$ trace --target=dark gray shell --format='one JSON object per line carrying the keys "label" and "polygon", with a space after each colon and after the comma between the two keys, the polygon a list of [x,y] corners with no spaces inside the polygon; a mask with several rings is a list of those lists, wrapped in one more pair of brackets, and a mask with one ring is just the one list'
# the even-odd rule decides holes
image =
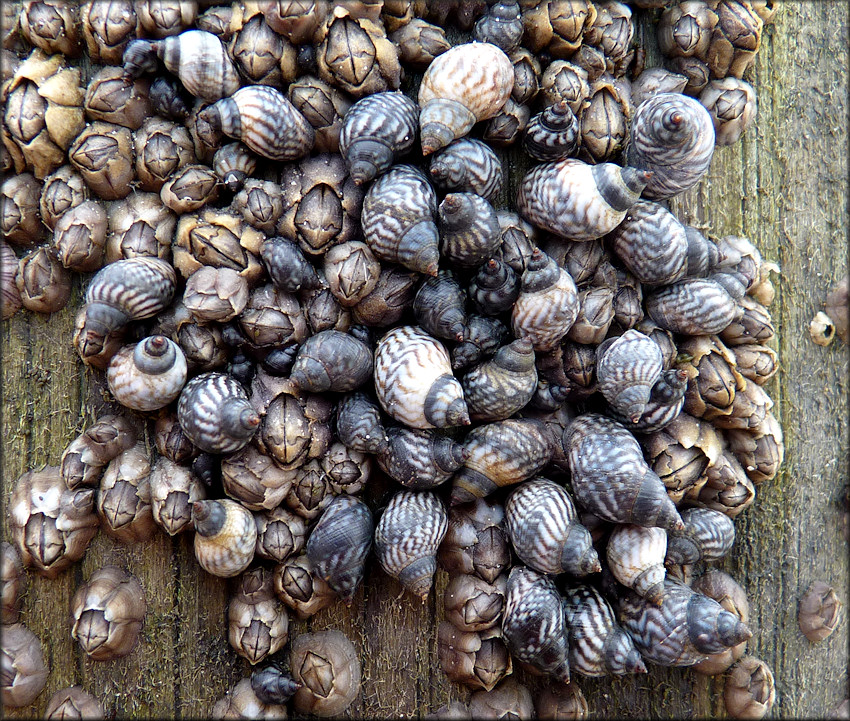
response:
{"label": "dark gray shell", "polygon": [[380,412],[377,404],[370,400],[366,394],[361,392],[353,392],[341,398],[337,405],[336,429],[340,441],[350,449],[368,453],[379,453],[386,448],[388,438],[380,417]]}
{"label": "dark gray shell", "polygon": [[493,421],[506,419],[525,406],[531,399],[537,384],[537,374],[535,364],[535,355],[530,341],[526,339],[518,339],[498,350],[492,359],[474,367],[463,376],[461,382],[471,421]]}
{"label": "dark gray shell", "polygon": [[584,508],[609,521],[646,526],[659,526],[667,529],[682,528],[682,521],[661,480],[647,465],[639,444],[628,430],[616,421],[597,414],[580,415],[564,431],[563,444],[570,468],[573,490],[577,500]]}
{"label": "dark gray shell", "polygon": [[325,509],[311,533],[306,545],[306,553],[316,572],[349,606],[356,588],[363,580],[365,562],[372,544],[373,523],[371,511],[362,501],[347,494],[342,494],[334,499]]}
{"label": "dark gray shell", "polygon": [[462,340],[451,350],[452,367],[455,371],[465,368],[476,363],[480,359],[491,355],[508,340],[508,331],[504,324],[496,318],[474,315],[469,315],[465,326]]}
{"label": "dark gray shell", "polygon": [[719,282],[706,278],[686,278],[672,284],[655,289],[646,297],[646,311],[653,321],[663,328],[678,333],[693,335],[709,335],[716,334],[725,329],[739,313],[739,306]]}
{"label": "dark gray shell", "polygon": [[553,582],[546,576],[524,566],[514,566],[508,577],[506,602],[502,623],[502,634],[508,648],[516,659],[530,664],[564,683],[570,683],[567,630],[561,605],[561,598]]}
{"label": "dark gray shell", "polygon": [[710,598],[674,581],[666,580],[660,606],[655,605],[630,590],[620,597],[618,605],[618,618],[645,660],[663,666],[689,666],[701,661],[709,654],[718,653],[749,639],[752,634],[745,624],[736,616],[723,608],[720,604]]}
{"label": "dark gray shell", "polygon": [[592,545],[592,539],[586,528],[580,524],[573,501],[563,487],[545,478],[537,478],[522,483],[513,490],[505,501],[505,514],[508,534],[514,549],[520,560],[531,568],[541,573],[552,574],[569,573],[575,576],[584,576],[601,570],[598,556]]}
{"label": "dark gray shell", "polygon": [[302,288],[309,289],[318,287],[320,282],[314,266],[306,258],[296,243],[283,237],[271,237],[264,241],[260,250],[261,258],[275,287],[289,293],[294,293]]}
{"label": "dark gray shell", "polygon": [[376,456],[377,463],[389,476],[406,487],[415,490],[429,490],[449,480],[454,473],[462,466],[469,454],[462,445],[450,437],[428,430],[419,430],[400,427],[391,427],[386,431],[388,443]]}
{"label": "dark gray shell", "polygon": [[715,243],[709,240],[697,229],[689,225],[685,225],[685,231],[687,242],[687,254],[686,273],[687,277],[705,277],[717,264],[719,260],[719,252]]}
{"label": "dark gray shell", "polygon": [[354,103],[344,116],[339,140],[340,152],[346,160],[350,175],[356,184],[362,185],[388,170],[397,159],[407,153],[415,143],[418,126],[419,108],[415,102],[399,91],[378,93],[364,97]]}
{"label": "dark gray shell", "polygon": [[452,272],[448,270],[440,270],[436,277],[425,278],[419,287],[413,301],[413,314],[420,326],[429,333],[438,338],[461,341],[466,323],[466,294]]}
{"label": "dark gray shell", "polygon": [[302,685],[297,682],[275,665],[273,664],[261,669],[255,668],[251,676],[251,687],[258,699],[263,703],[269,705],[281,705],[287,702]]}
{"label": "dark gray shell", "polygon": [[661,349],[654,340],[631,328],[618,338],[606,341],[597,348],[597,365],[596,370],[598,389],[611,406],[635,423],[640,419],[651,396],[652,390],[662,371],[663,361]]}
{"label": "dark gray shell", "polygon": [[632,673],[646,673],[646,668],[630,636],[615,620],[613,610],[596,589],[588,585],[575,583],[567,585],[563,590],[563,607],[570,638],[570,663],[572,670],[582,675],[592,677],[608,675],[622,675]]}
{"label": "dark gray shell", "polygon": [[681,515],[685,529],[668,531],[666,562],[678,564],[691,564],[700,561],[714,561],[725,558],[735,541],[735,531],[733,521],[726,515],[718,511],[704,508],[689,508],[682,511]]}
{"label": "dark gray shell", "polygon": [[376,180],[370,187],[364,198],[361,220],[365,242],[377,257],[385,261],[399,263],[412,270],[429,275],[436,275],[439,257],[439,235],[435,221],[437,210],[437,198],[426,177],[419,169],[409,165],[397,165]]}
{"label": "dark gray shell", "polygon": [[688,376],[684,370],[668,369],[661,373],[652,389],[650,396],[638,421],[634,422],[623,413],[610,405],[606,412],[621,423],[632,432],[652,433],[663,428],[674,420],[682,410],[685,400],[685,395],[688,384]]}
{"label": "dark gray shell", "polygon": [[611,247],[630,272],[641,282],[652,285],[670,284],[685,276],[688,269],[688,255],[689,245],[685,228],[669,210],[657,203],[639,200],[631,207],[623,221],[609,236]]}
{"label": "dark gray shell", "polygon": [[471,280],[469,286],[469,296],[478,312],[484,315],[497,315],[510,309],[518,296],[520,289],[520,279],[510,265],[498,258],[490,258],[487,262],[483,263]]}
{"label": "dark gray shell", "polygon": [[710,114],[697,100],[679,93],[659,93],[642,102],[636,110],[632,120],[629,141],[625,154],[626,162],[632,166],[653,173],[643,192],[645,197],[655,200],[670,198],[694,186],[708,170],[715,146],[715,130]]}
{"label": "dark gray shell", "polygon": [[433,154],[430,163],[430,176],[436,186],[442,190],[456,192],[469,192],[480,195],[492,203],[501,190],[503,181],[501,162],[495,152],[486,144],[478,140],[461,138]]}
{"label": "dark gray shell", "polygon": [[498,0],[489,7],[486,13],[476,21],[473,27],[473,37],[475,41],[490,43],[500,48],[506,53],[510,53],[518,47],[523,35],[524,28],[519,3],[515,0]]}
{"label": "dark gray shell", "polygon": [[256,433],[260,421],[240,383],[227,374],[211,372],[199,375],[188,382],[181,393],[178,403],[178,421],[184,433],[195,446],[207,453],[229,453],[244,447]]}
{"label": "dark gray shell", "polygon": [[328,391],[341,392],[354,390],[364,384],[371,377],[373,366],[372,353],[369,346],[348,333],[332,330],[323,330],[307,339],[299,348],[290,375],[292,382],[302,391],[318,393]]}
{"label": "dark gray shell", "polygon": [[579,141],[579,126],[575,115],[570,108],[566,101],[562,100],[546,108],[541,112],[533,116],[525,130],[523,137],[523,146],[527,153],[534,159],[545,162],[555,161],[575,155]]}
{"label": "dark gray shell", "polygon": [[473,193],[449,193],[440,204],[438,209],[441,238],[441,257],[450,263],[466,268],[476,267],[492,256],[501,243],[501,231],[494,207],[484,198]]}

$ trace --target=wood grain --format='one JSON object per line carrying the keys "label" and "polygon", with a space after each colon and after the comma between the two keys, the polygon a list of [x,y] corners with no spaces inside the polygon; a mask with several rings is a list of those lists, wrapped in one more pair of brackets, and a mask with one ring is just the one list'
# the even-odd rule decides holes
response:
{"label": "wood grain", "polygon": [[[756,503],[736,520],[737,542],[723,566],[748,590],[754,634],[748,650],[771,665],[777,682],[775,717],[825,717],[847,696],[848,637],[846,620],[828,640],[813,646],[799,631],[796,620],[797,601],[812,580],[828,580],[847,603],[848,555],[841,527],[848,463],[848,352],[840,340],[825,349],[811,342],[806,328],[830,289],[847,271],[847,128],[848,6],[841,2],[782,2],[773,25],[767,28],[751,79],[759,95],[757,124],[737,145],[717,150],[708,175],[698,187],[669,204],[677,215],[715,237],[745,235],[782,268],[772,312],[781,368],[767,388],[785,432],[786,460],[778,478],[759,487]],[[22,619],[41,640],[51,671],[46,688],[31,707],[5,710],[10,718],[41,716],[53,691],[78,683],[101,699],[110,718],[198,717],[251,668],[228,648],[225,632],[228,583],[199,570],[189,537],[170,538],[159,532],[150,543],[124,547],[99,533],[83,561],[51,582],[30,572]],[[74,313],[80,302],[80,280],[69,309],[45,318],[24,311],[1,326],[3,506],[16,478],[27,469],[57,463],[66,444],[106,408],[114,408],[104,391],[102,374],[83,369],[71,345]],[[348,610],[339,602],[306,621],[291,620],[290,635],[332,627],[346,632],[360,652],[363,668],[363,692],[345,716],[352,718],[416,717],[454,699],[467,700],[470,692],[445,680],[436,655],[436,629],[441,619],[446,573],[438,572],[436,591],[424,606],[411,598],[370,559],[366,581]],[[147,592],[148,612],[141,644],[127,659],[103,663],[89,662],[69,636],[69,601],[76,587],[98,567],[114,562],[138,576]],[[594,718],[660,718],[723,717],[722,682],[687,670],[652,667],[646,676],[623,679],[578,679]],[[504,155],[508,178],[500,205],[508,205],[526,164],[515,150]],[[653,44],[652,12],[639,11],[638,33]],[[373,509],[379,509],[386,496],[375,492]],[[545,681],[524,677],[535,690]]]}

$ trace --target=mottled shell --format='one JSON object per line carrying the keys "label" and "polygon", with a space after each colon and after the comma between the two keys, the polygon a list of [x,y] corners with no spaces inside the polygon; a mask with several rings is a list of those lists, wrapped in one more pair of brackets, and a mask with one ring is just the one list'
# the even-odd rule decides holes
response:
{"label": "mottled shell", "polygon": [[337,404],[336,431],[340,441],[350,449],[367,453],[380,453],[386,448],[388,441],[387,433],[381,421],[379,408],[365,393],[355,392],[344,396]]}
{"label": "mottled shell", "polygon": [[553,350],[567,333],[578,316],[579,308],[577,288],[568,272],[557,265],[553,259],[541,250],[535,249],[521,278],[521,288],[511,313],[511,325],[514,336],[518,338],[529,338],[536,352]]}
{"label": "mottled shell", "polygon": [[639,200],[631,208],[623,221],[609,236],[613,250],[631,273],[641,282],[652,285],[665,285],[680,280],[689,270],[689,243],[685,228],[669,210],[657,203]]}
{"label": "mottled shell", "polygon": [[418,101],[421,109],[419,120],[423,155],[427,155],[447,145],[453,140],[466,135],[475,123],[492,117],[500,111],[510,96],[514,79],[513,66],[505,53],[496,46],[489,43],[467,43],[454,47],[438,56],[429,66],[423,77],[419,88]]}
{"label": "mottled shell", "polygon": [[691,564],[701,561],[716,561],[725,557],[731,549],[735,539],[735,531],[733,521],[726,515],[718,511],[704,508],[687,508],[680,513],[685,526],[683,530],[672,530],[668,531],[666,562],[676,564]]}
{"label": "mottled shell", "polygon": [[441,256],[447,263],[465,268],[476,268],[494,254],[501,242],[500,228],[495,209],[485,198],[473,193],[449,193],[438,207],[441,238]]}
{"label": "mottled shell", "polygon": [[584,676],[622,675],[632,673],[646,673],[646,668],[630,636],[616,623],[613,611],[608,603],[596,589],[584,584],[568,584],[563,591],[563,605],[566,624],[569,628],[570,650],[570,663],[572,670]]}
{"label": "mottled shell", "polygon": [[384,92],[367,96],[353,104],[344,116],[339,141],[339,150],[345,159],[351,177],[357,185],[361,185],[383,173],[412,148],[415,142],[418,125],[419,108],[412,100],[400,92]]}
{"label": "mottled shell", "polygon": [[610,342],[606,342],[597,348],[597,363],[596,372],[598,389],[606,399],[608,403],[636,423],[641,417],[650,399],[653,387],[662,372],[663,364],[661,349],[653,339],[631,328],[621,336]]}
{"label": "mottled shell", "polygon": [[568,639],[568,633],[561,605],[561,598],[553,582],[548,577],[528,568],[518,565],[513,568],[508,577],[506,602],[502,623],[502,634],[507,646],[515,658],[529,664],[567,684],[570,679]]}
{"label": "mottled shell", "polygon": [[679,93],[659,93],[642,102],[635,112],[632,122],[628,145],[625,154],[626,162],[630,165],[652,173],[643,192],[645,197],[655,200],[670,198],[694,186],[708,170],[715,147],[715,130],[710,114],[697,100]]}
{"label": "mottled shell", "polygon": [[735,318],[739,312],[738,305],[721,284],[711,278],[685,278],[675,283],[658,288],[646,297],[646,309],[649,316],[661,327],[678,333],[690,335],[712,335],[724,330]]}
{"label": "mottled shell", "polygon": [[506,419],[522,408],[531,400],[537,385],[537,373],[535,365],[535,355],[530,340],[523,338],[514,341],[498,350],[492,359],[474,367],[465,374],[461,380],[464,396],[472,421],[493,421]]}
{"label": "mottled shell", "polygon": [[392,427],[386,430],[387,444],[377,455],[377,463],[389,476],[403,485],[414,490],[429,490],[447,481],[463,464],[469,454],[462,445],[451,438],[429,430],[418,430],[401,427]]}
{"label": "mottled shell", "polygon": [[565,100],[560,100],[532,117],[523,134],[523,146],[527,153],[534,159],[545,162],[557,161],[574,155],[579,143],[579,125],[575,115]]}
{"label": "mottled shell", "polygon": [[520,484],[505,500],[505,514],[508,533],[515,552],[521,561],[531,568],[541,573],[552,574],[569,573],[574,576],[584,576],[602,570],[588,530],[579,523],[572,499],[564,488],[546,478],[537,478]]}
{"label": "mottled shell", "polygon": [[311,533],[306,546],[306,553],[317,574],[350,606],[357,587],[363,580],[365,562],[372,544],[373,521],[371,512],[364,502],[347,494],[343,494],[334,499],[326,508]]}
{"label": "mottled shell", "polygon": [[632,589],[639,595],[656,605],[660,605],[663,592],[666,571],[664,564],[667,546],[667,534],[664,529],[656,527],[645,527],[628,524],[618,524],[609,537],[606,548],[606,556],[609,569],[619,583]]}
{"label": "mottled shell", "polygon": [[564,431],[563,444],[569,462],[573,490],[577,500],[588,510],[609,521],[672,529],[682,527],[682,521],[662,482],[646,463],[639,444],[628,430],[615,421],[597,414],[584,414],[575,419]]}
{"label": "mottled shell", "polygon": [[118,402],[136,411],[150,411],[162,408],[178,397],[186,381],[187,367],[185,356],[179,346],[171,340],[160,335],[147,338],[135,345],[125,346],[111,359],[107,371],[107,383],[110,391]]}
{"label": "mottled shell", "polygon": [[620,622],[632,638],[636,646],[646,661],[663,666],[690,666],[704,659],[708,654],[717,653],[748,639],[752,634],[745,624],[715,601],[710,598],[676,582],[666,580],[660,605],[653,605],[632,591],[628,592],[618,600],[618,615]]}
{"label": "mottled shell", "polygon": [[232,577],[238,575],[249,566],[254,557],[257,538],[257,528],[253,515],[238,502],[227,499],[221,500],[204,500],[195,502],[192,507],[193,522],[196,530],[194,541],[195,556],[202,568],[212,575],[223,577]]}
{"label": "mottled shell", "polygon": [[470,456],[455,476],[451,496],[452,505],[488,496],[500,487],[517,483],[532,477],[548,463],[553,454],[553,442],[549,432],[541,421],[530,419],[509,419],[480,426],[472,430],[465,439],[464,445]]}
{"label": "mottled shell", "polygon": [[315,135],[313,128],[306,119],[279,90],[266,85],[256,85],[243,88],[205,108],[199,115],[213,126],[220,128],[223,133],[238,140],[259,155],[276,161],[290,161],[297,160],[307,155],[313,146]]}
{"label": "mottled shell", "polygon": [[208,372],[195,377],[183,388],[178,405],[178,419],[181,427],[190,441],[203,451],[210,453],[229,453],[244,447],[254,435],[260,422],[242,386],[232,377],[222,373]]}
{"label": "mottled shell", "polygon": [[391,330],[379,340],[375,353],[374,373],[377,398],[384,411],[397,420],[410,427],[421,429],[469,424],[469,418],[460,383],[453,377],[448,353],[441,343],[417,327],[403,326]]}
{"label": "mottled shell", "polygon": [[609,163],[590,165],[579,160],[568,158],[551,163],[545,163],[532,168],[522,179],[516,202],[519,213],[530,222],[563,238],[580,241],[598,238],[613,230],[625,217],[627,212],[638,199],[648,180],[648,174],[631,166],[622,167]]}
{"label": "mottled shell", "polygon": [[424,173],[414,166],[397,165],[373,182],[364,198],[361,220],[365,242],[377,257],[383,260],[400,264],[412,270],[433,276],[437,274],[439,255],[439,236],[435,221],[437,210],[437,198]]}
{"label": "mottled shell", "polygon": [[476,193],[492,203],[502,190],[503,176],[501,162],[495,152],[487,144],[475,139],[462,138],[453,141],[445,147],[435,152],[431,157],[429,169],[430,177],[438,188],[447,191]]}
{"label": "mottled shell", "polygon": [[323,330],[307,339],[299,348],[290,375],[291,380],[299,390],[314,393],[330,391],[337,392],[351,391],[363,385],[372,375],[372,354],[369,346],[348,333],[332,330]]}
{"label": "mottled shell", "polygon": [[405,588],[425,601],[430,591],[436,569],[436,552],[446,533],[448,525],[448,517],[442,502],[436,494],[426,491],[400,491],[391,498],[375,529],[375,552],[381,566],[386,573],[399,580]]}

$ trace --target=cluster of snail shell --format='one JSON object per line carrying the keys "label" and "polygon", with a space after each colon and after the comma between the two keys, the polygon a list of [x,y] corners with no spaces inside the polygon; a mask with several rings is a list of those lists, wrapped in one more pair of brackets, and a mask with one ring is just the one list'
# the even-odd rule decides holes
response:
{"label": "cluster of snail shell", "polygon": [[[81,558],[98,526],[120,543],[144,542],[160,525],[168,534],[193,533],[196,559],[206,574],[237,580],[228,609],[230,645],[256,669],[211,712],[281,718],[290,697],[299,712],[331,717],[347,709],[359,692],[358,650],[341,634],[301,634],[290,643],[289,674],[269,661],[288,644],[288,616],[308,617],[337,600],[356,605],[370,557],[415,600],[431,596],[438,567],[450,572],[438,641],[441,663],[449,678],[477,690],[471,706],[444,712],[467,714],[511,691],[526,718],[531,696],[509,677],[515,666],[548,678],[544,716],[584,702],[575,677],[645,673],[648,663],[722,673],[743,655],[748,638],[746,603],[727,604],[731,577],[718,588],[692,580],[693,567],[724,559],[736,539],[732,519],[754,501],[755,485],[775,477],[782,459],[782,434],[762,386],[773,374],[770,265],[745,238],[710,239],[677,219],[662,202],[697,185],[712,163],[718,122],[699,101],[653,78],[639,85],[645,98],[630,111],[626,141],[604,162],[581,148],[582,119],[568,98],[553,99],[532,117],[519,80],[538,60],[518,44],[547,5],[454,2],[458,23],[467,12],[477,19],[471,41],[444,44],[416,63],[422,80],[400,92],[399,47],[387,39],[412,21],[413,2],[406,21],[363,3],[317,3],[319,15],[281,15],[282,1],[212,9],[167,35],[128,37],[116,63],[126,87],[171,72],[157,89],[155,108],[171,113],[189,92],[187,156],[160,185],[162,204],[144,216],[165,234],[164,252],[112,252],[101,262],[66,267],[91,272],[72,342],[82,362],[104,378],[115,409],[68,444],[59,465],[22,476],[9,501],[13,542],[24,566],[53,578]],[[249,81],[215,22],[234,16],[294,45],[320,47],[303,62],[322,76],[308,81],[341,102],[324,126],[291,89]],[[132,653],[146,607],[138,579],[114,568],[89,580],[72,633],[93,660]],[[477,129],[524,115],[525,122],[513,136],[528,168],[504,210],[502,160]],[[368,74],[348,78],[328,49],[337,30],[374,40]],[[597,15],[632,23],[627,4],[579,2],[584,33],[594,32]],[[583,54],[626,68],[630,61],[602,40]],[[116,640],[87,649],[94,610]],[[29,705],[41,690],[27,690],[3,692],[4,704]],[[3,244],[4,319],[15,312]],[[13,274],[22,293],[39,266],[31,259]],[[29,524],[37,512],[51,549],[33,541]],[[723,364],[722,389],[700,386],[713,366]],[[368,493],[369,477],[381,473],[392,492]],[[157,444],[154,462],[143,441],[146,423]],[[533,41],[559,57],[551,26],[548,39]]]}

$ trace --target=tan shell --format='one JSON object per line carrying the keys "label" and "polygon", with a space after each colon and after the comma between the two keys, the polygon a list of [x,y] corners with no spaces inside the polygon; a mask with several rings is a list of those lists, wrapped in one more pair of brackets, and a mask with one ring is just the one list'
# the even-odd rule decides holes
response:
{"label": "tan shell", "polygon": [[110,390],[118,402],[136,411],[150,411],[162,408],[178,397],[187,379],[187,365],[185,355],[178,345],[164,336],[151,336],[137,344],[124,346],[110,361],[107,371],[107,382]]}
{"label": "tan shell", "polygon": [[667,536],[664,529],[657,527],[645,527],[628,524],[616,526],[609,538],[606,550],[608,566],[615,578],[624,585],[631,588],[655,605],[660,604],[664,586],[665,571],[664,562],[667,546]]}
{"label": "tan shell", "polygon": [[257,540],[257,529],[253,514],[235,501],[225,499],[221,500],[198,501],[193,504],[193,516],[196,532],[194,541],[195,555],[202,568],[211,574],[222,577],[236,576],[248,567],[253,559]]}
{"label": "tan shell", "polygon": [[423,154],[427,155],[449,144],[452,140],[466,135],[475,123],[495,116],[506,103],[513,88],[514,77],[513,66],[507,55],[494,44],[473,42],[456,46],[436,58],[429,66],[423,77],[419,90],[421,141]]}

